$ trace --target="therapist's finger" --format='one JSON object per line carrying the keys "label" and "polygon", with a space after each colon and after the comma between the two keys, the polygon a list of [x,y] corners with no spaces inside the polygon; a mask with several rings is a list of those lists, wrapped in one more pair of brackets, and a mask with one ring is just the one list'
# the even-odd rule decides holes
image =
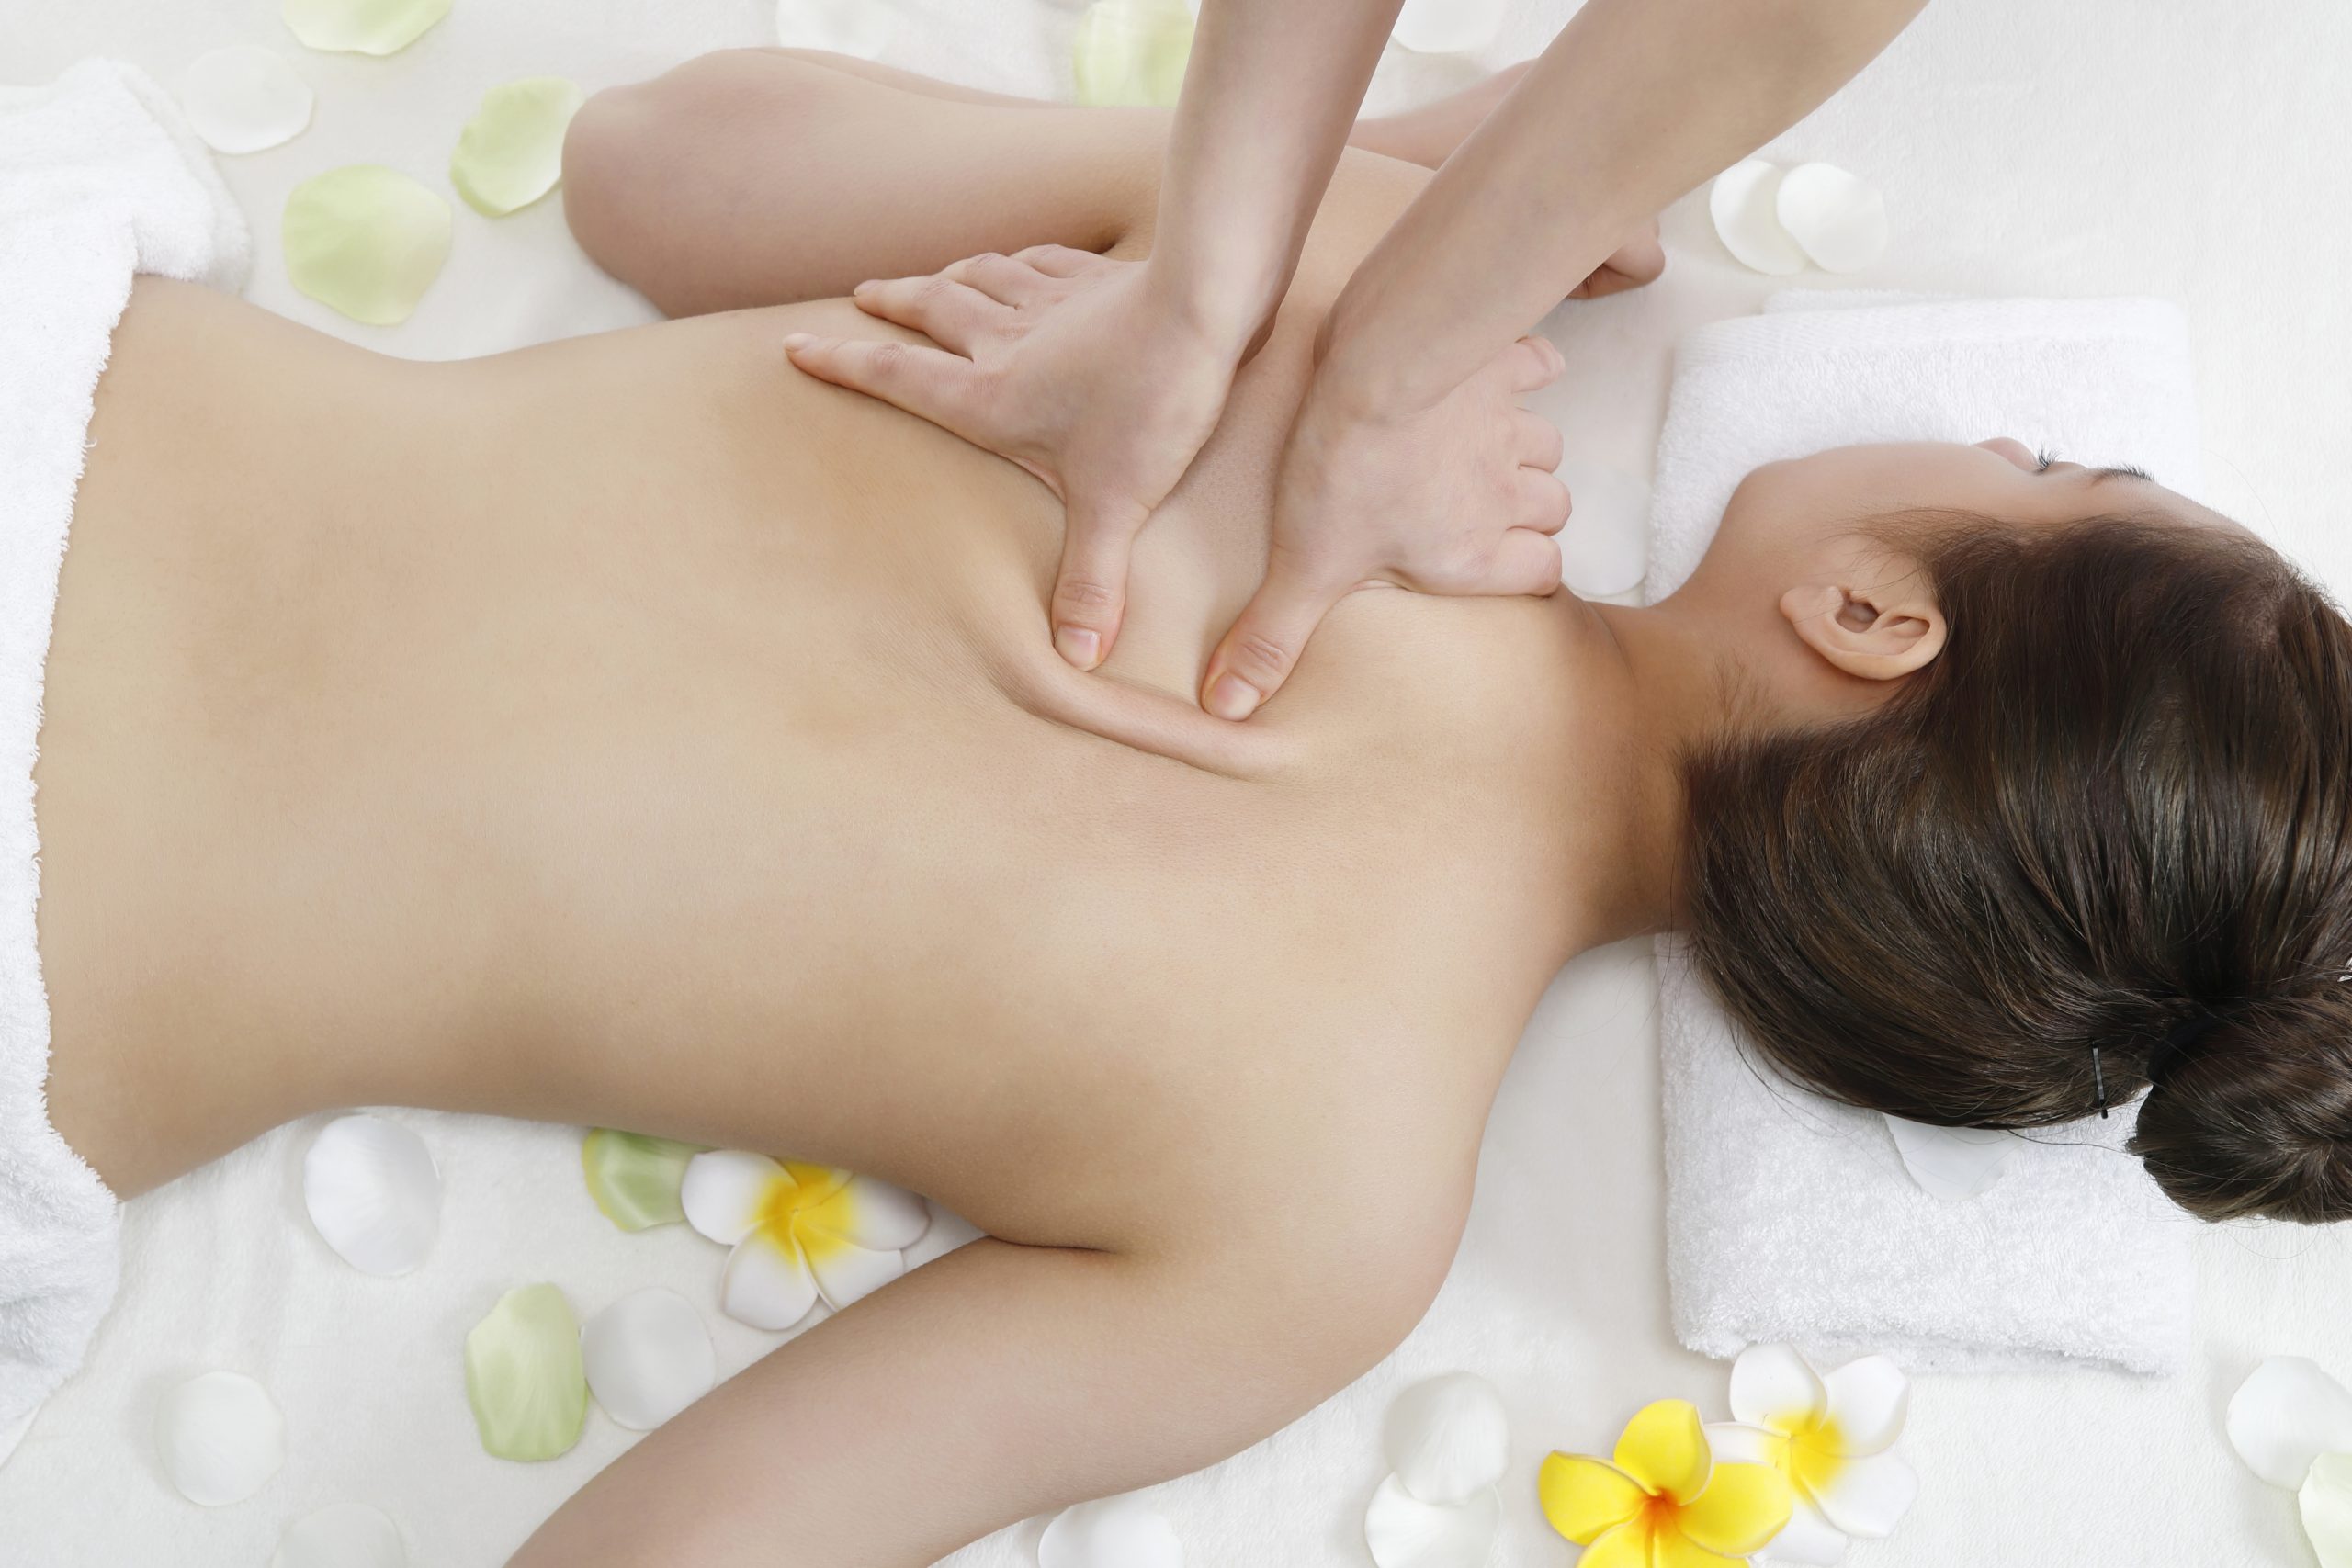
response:
{"label": "therapist's finger", "polygon": [[1571,496],[1565,484],[1553,473],[1531,467],[1521,467],[1515,473],[1516,502],[1512,522],[1513,529],[1532,529],[1546,535],[1558,532],[1566,524],[1572,509]]}
{"label": "therapist's finger", "polygon": [[1539,414],[1522,409],[1515,411],[1514,428],[1517,438],[1518,462],[1523,466],[1548,471],[1556,469],[1564,458],[1564,441],[1558,427]]}
{"label": "therapist's finger", "polygon": [[880,399],[972,441],[980,438],[972,423],[979,406],[975,392],[978,372],[971,361],[937,348],[898,341],[845,340],[795,333],[783,339],[786,355],[797,367],[819,378]]}
{"label": "therapist's finger", "polygon": [[1496,594],[1549,595],[1559,587],[1564,564],[1556,539],[1546,533],[1514,526],[1502,535],[1482,587],[1484,592]]}
{"label": "therapist's finger", "polygon": [[1093,670],[1108,656],[1122,621],[1133,543],[1148,513],[1127,502],[1102,502],[1090,497],[1074,496],[1068,506],[1063,551],[1050,607],[1055,648],[1066,660],[1081,670]]}
{"label": "therapist's finger", "polygon": [[1531,392],[1550,385],[1565,370],[1565,360],[1558,349],[1544,339],[1531,334],[1518,339],[1514,344],[1497,357],[1503,373],[1509,377],[1510,389],[1515,393]]}
{"label": "therapist's finger", "polygon": [[942,274],[863,282],[853,291],[853,301],[866,313],[922,333],[945,348],[968,356],[978,341],[1001,329],[1007,314],[1006,307],[982,291]]}
{"label": "therapist's finger", "polygon": [[1050,276],[1064,278],[1075,276],[1090,265],[1104,259],[1096,253],[1057,244],[1048,243],[1031,246],[1014,253],[1012,259],[1023,263]]}
{"label": "therapist's finger", "polygon": [[1020,307],[1055,291],[1053,281],[1037,268],[1001,254],[987,253],[962,259],[947,267],[942,275],[976,290],[1005,307]]}
{"label": "therapist's finger", "polygon": [[1291,558],[1278,553],[1270,558],[1268,576],[1212,654],[1202,685],[1202,706],[1217,717],[1237,720],[1248,717],[1287,682],[1303,649],[1326,614],[1348,590],[1348,582],[1289,563]]}

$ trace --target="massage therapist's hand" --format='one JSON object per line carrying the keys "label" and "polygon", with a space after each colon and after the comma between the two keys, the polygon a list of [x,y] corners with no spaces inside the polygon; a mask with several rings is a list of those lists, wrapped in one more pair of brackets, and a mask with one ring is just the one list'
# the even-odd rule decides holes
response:
{"label": "massage therapist's hand", "polygon": [[1176,485],[1217,422],[1247,336],[1213,333],[1164,296],[1147,263],[1117,260],[1056,245],[1041,245],[1014,254],[974,255],[932,276],[866,282],[853,296],[862,310],[927,335],[939,346],[792,336],[784,344],[795,366],[819,378],[883,399],[1017,463],[1045,482],[1066,504],[1065,542],[1051,607],[1055,646],[1070,663],[1091,671],[1107,656],[1121,626],[1132,544],[1151,513]]}
{"label": "massage therapist's hand", "polygon": [[1521,336],[1431,407],[1400,413],[1377,413],[1354,406],[1318,372],[1295,417],[1278,474],[1267,573],[1261,587],[1211,655],[1202,686],[1202,705],[1221,718],[1243,719],[1279,689],[1330,606],[1359,586],[1382,581],[1431,593],[1547,595],[1558,588],[1563,562],[1555,537],[1570,513],[1570,495],[1554,472],[1562,459],[1562,437],[1548,421],[1518,406],[1517,397],[1552,383],[1565,368],[1560,354],[1548,341]]}

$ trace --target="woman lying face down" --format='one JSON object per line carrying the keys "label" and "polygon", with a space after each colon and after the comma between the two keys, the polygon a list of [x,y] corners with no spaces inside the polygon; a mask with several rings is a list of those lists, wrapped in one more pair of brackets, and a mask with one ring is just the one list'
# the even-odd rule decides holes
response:
{"label": "woman lying face down", "polygon": [[1781,1070],[1835,1099],[1940,1125],[2030,1127],[2070,1121],[2136,1090],[2154,1054],[2169,1056],[2128,1145],[2176,1202],[2211,1221],[2256,1214],[2310,1224],[2352,1217],[2352,635],[2330,600],[2242,527],[2125,469],[2085,468],[1996,439],[1978,449],[1899,446],[1849,448],[1751,474],[1688,592],[1736,608],[1719,584],[1770,570],[1776,553],[1805,549],[1799,515],[1870,515],[1871,525],[1833,543],[1878,581],[1862,593],[1816,581],[1789,590],[1778,608],[1818,663],[1901,685],[1867,716],[1790,726],[1788,706],[1691,753],[1685,919],[1718,994]]}
{"label": "woman lying face down", "polygon": [[[1334,610],[1280,698],[1238,728],[1192,705],[1204,657],[1261,574],[1274,457],[1324,305],[1425,174],[1363,152],[1342,163],[1275,331],[1235,386],[1224,423],[1138,544],[1128,622],[1103,671],[1070,670],[1043,631],[1060,508],[1028,475],[893,410],[792,372],[780,339],[861,324],[841,296],[863,277],[932,270],[979,247],[1081,246],[1121,263],[1148,249],[1160,118],[989,103],[768,53],[717,57],[594,101],[574,125],[565,200],[592,255],[691,319],[445,366],[384,360],[198,289],[141,281],[112,344],[59,594],[40,751],[40,961],[53,1015],[50,1104],[59,1132],[128,1194],[313,1110],[397,1102],[618,1126],[865,1171],[929,1195],[989,1233],[797,1336],[636,1446],[547,1520],[515,1563],[922,1564],[1001,1525],[1216,1461],[1301,1415],[1387,1354],[1422,1315],[1458,1245],[1487,1107],[1538,997],[1566,957],[1611,939],[1682,925],[1759,1048],[1828,1092],[1922,1119],[2002,1125],[2092,1113],[2092,1041],[2120,1101],[2146,1045],[2200,1008],[2227,1010],[2147,1108],[2139,1147],[2174,1196],[2200,1213],[2340,1218],[2352,1205],[2326,1160],[2345,1076],[2331,1021],[2344,893],[2345,623],[2271,551],[2142,479],[2034,462],[2014,445],[1846,447],[1751,475],[1690,583],[1651,608],[1360,592]],[[1557,463],[1557,440],[1518,422],[1529,467]],[[1558,370],[1531,347],[1528,389]]]}

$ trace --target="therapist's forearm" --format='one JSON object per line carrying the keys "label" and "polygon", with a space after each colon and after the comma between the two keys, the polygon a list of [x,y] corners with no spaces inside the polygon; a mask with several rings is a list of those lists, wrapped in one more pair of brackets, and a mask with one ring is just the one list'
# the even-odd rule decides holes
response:
{"label": "therapist's forearm", "polygon": [[1926,0],[1589,0],[1521,82],[1450,159],[1357,270],[1327,320],[1317,388],[1368,416],[1408,413],[1439,400],[1546,313],[1644,220],[1807,114],[1875,56],[1923,6]]}
{"label": "therapist's forearm", "polygon": [[1204,0],[1167,153],[1150,266],[1168,299],[1239,352],[1278,306],[1402,0]]}

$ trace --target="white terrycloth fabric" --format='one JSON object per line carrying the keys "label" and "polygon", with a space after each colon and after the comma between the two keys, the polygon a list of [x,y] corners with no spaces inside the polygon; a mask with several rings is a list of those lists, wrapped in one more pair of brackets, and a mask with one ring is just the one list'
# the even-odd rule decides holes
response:
{"label": "white terrycloth fabric", "polygon": [[96,384],[136,270],[236,287],[248,256],[243,220],[167,98],[137,69],[96,60],[73,68],[50,87],[0,92],[0,1459],[14,1447],[39,1404],[74,1368],[116,1292],[119,1206],[99,1178],[50,1126],[46,1111],[50,1021],[36,939],[39,863],[32,776],[52,610]]}
{"label": "white terrycloth fabric", "polygon": [[[2178,1371],[2189,1354],[2195,1220],[2163,1197],[2138,1159],[2122,1152],[2139,1104],[2018,1136],[1998,1180],[1975,1198],[1948,1202],[1920,1189],[1904,1166],[1883,1118],[1800,1089],[1736,1045],[1732,1028],[1678,941],[1659,948],[1669,1292],[1675,1332],[1690,1349],[1730,1357],[1750,1342],[1793,1340],[1825,1366],[1877,1349],[1912,1371],[1975,1371],[2104,1363],[2142,1374]],[[2138,463],[2162,482],[2194,496],[2200,483],[2186,321],[2176,308],[2156,300],[1996,300],[1881,303],[1887,296],[1778,295],[1762,315],[1710,324],[1683,340],[1658,453],[1649,598],[1668,594],[1701,558],[1736,485],[1755,466],[1844,444],[1896,440],[1973,441],[2007,434],[2093,464]]]}

